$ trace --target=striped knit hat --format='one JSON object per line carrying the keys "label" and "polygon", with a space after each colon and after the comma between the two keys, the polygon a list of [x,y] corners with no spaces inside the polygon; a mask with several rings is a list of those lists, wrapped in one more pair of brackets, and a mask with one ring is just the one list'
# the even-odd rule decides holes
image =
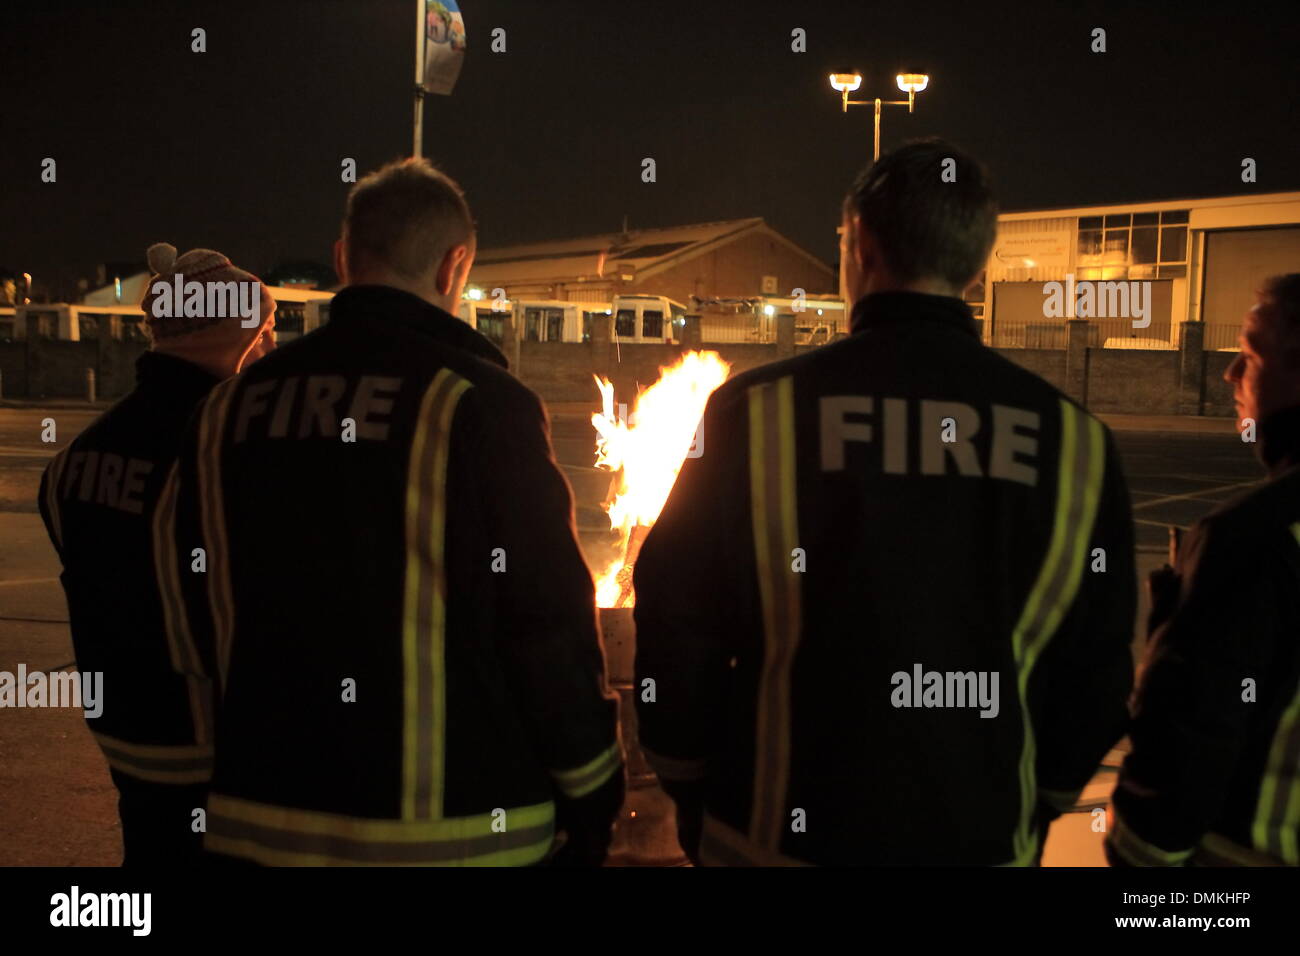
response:
{"label": "striped knit hat", "polygon": [[176,248],[168,243],[156,243],[147,249],[147,262],[152,273],[141,303],[148,332],[155,341],[197,332],[224,321],[242,333],[240,317],[211,315],[185,316],[179,302],[173,303],[172,316],[155,317],[153,306],[158,296],[154,291],[154,285],[161,280],[172,286],[178,273],[184,282],[259,282],[260,314],[258,325],[262,325],[275,308],[275,301],[265,285],[255,276],[234,266],[224,254],[208,249],[194,249],[178,257]]}

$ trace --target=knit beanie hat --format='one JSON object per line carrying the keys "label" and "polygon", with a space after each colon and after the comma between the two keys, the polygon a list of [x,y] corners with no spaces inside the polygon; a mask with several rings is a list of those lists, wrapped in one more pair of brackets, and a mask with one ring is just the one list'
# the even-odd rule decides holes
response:
{"label": "knit beanie hat", "polygon": [[[275,308],[274,299],[257,277],[234,266],[226,256],[210,249],[194,249],[178,257],[176,247],[166,243],[157,243],[148,248],[147,261],[152,272],[141,304],[147,329],[155,342],[208,330],[215,332],[214,326],[227,326],[232,340],[244,338],[262,326]],[[227,307],[209,310],[208,303],[215,300],[206,294],[208,282],[257,284],[259,314],[245,319],[231,305],[240,301],[252,305],[252,290],[245,285],[233,301],[223,295],[215,298]],[[186,315],[184,285],[196,281],[204,284],[205,292],[199,315]],[[155,293],[155,284],[165,282],[169,289]],[[159,297],[166,299],[161,308],[154,309]],[[181,276],[179,296],[176,275]],[[156,310],[165,314],[155,316]]]}

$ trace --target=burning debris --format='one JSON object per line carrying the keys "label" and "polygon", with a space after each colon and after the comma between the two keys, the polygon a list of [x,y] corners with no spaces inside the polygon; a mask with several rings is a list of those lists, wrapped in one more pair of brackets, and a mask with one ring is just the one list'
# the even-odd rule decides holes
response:
{"label": "burning debris", "polygon": [[597,579],[597,605],[606,608],[633,607],[632,572],[641,545],[664,505],[684,461],[697,439],[696,430],[710,394],[727,379],[731,367],[715,352],[690,351],[672,366],[662,369],[660,379],[639,394],[631,415],[615,413],[613,383],[597,376],[596,380],[602,399],[602,412],[593,414],[592,423],[598,434],[596,466],[614,472],[611,500],[605,505],[613,528],[619,531],[618,557]]}

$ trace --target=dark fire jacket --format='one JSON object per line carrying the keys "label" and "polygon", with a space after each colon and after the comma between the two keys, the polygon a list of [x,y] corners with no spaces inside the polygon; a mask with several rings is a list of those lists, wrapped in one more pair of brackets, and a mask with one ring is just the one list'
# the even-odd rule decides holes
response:
{"label": "dark fire jacket", "polygon": [[741,375],[714,392],[703,419],[703,454],[687,461],[635,568],[639,738],[670,793],[678,795],[684,842],[692,852],[691,820],[702,809],[700,858],[720,864],[1031,864],[1039,857],[1044,823],[1073,802],[1123,728],[1130,677],[1135,592],[1130,499],[1106,428],[1046,382],[983,346],[968,308],[956,298],[885,292],[859,301],[847,339]]}
{"label": "dark fire jacket", "polygon": [[1107,841],[1108,856],[1115,865],[1298,865],[1300,829],[1300,407],[1273,415],[1259,423],[1258,450],[1269,470],[1268,483],[1213,511],[1193,529],[1177,562],[1178,599],[1169,619],[1156,625],[1133,704],[1132,750],[1124,762],[1113,800],[1115,819]]}
{"label": "dark fire jacket", "polygon": [[216,758],[205,845],[210,851],[267,864],[393,864],[524,865],[544,859],[558,822],[592,859],[602,857],[623,787],[615,699],[607,693],[591,578],[575,540],[570,489],[551,454],[547,417],[537,397],[506,372],[500,352],[466,324],[410,294],[387,287],[348,287],[332,301],[329,325],[286,346],[213,392],[189,431],[176,478],[159,508],[170,532],[174,619],[216,685]]}
{"label": "dark fire jacket", "polygon": [[[103,713],[87,723],[107,760],[118,788],[131,797],[122,806],[128,863],[133,856],[180,855],[191,834],[191,809],[202,804],[202,792],[213,770],[209,682],[201,673],[179,674],[182,649],[169,640],[153,560],[152,522],[156,505],[175,458],[188,417],[219,380],[198,366],[165,354],[147,352],[137,360],[137,388],[84,430],[50,462],[42,478],[39,499],[41,514],[64,568],[60,577],[66,596],[78,670],[103,673]],[[133,813],[126,804],[137,797],[156,811]],[[171,800],[179,801],[177,813],[158,811]]]}

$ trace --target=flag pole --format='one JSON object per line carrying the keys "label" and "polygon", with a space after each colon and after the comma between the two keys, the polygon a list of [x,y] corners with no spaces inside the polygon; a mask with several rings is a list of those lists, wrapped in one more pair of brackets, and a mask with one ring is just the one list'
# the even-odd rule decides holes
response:
{"label": "flag pole", "polygon": [[414,131],[412,156],[418,158],[422,156],[423,123],[424,113],[423,104],[425,92],[424,87],[424,72],[426,45],[425,0],[416,0],[417,18],[415,69],[414,118]]}

